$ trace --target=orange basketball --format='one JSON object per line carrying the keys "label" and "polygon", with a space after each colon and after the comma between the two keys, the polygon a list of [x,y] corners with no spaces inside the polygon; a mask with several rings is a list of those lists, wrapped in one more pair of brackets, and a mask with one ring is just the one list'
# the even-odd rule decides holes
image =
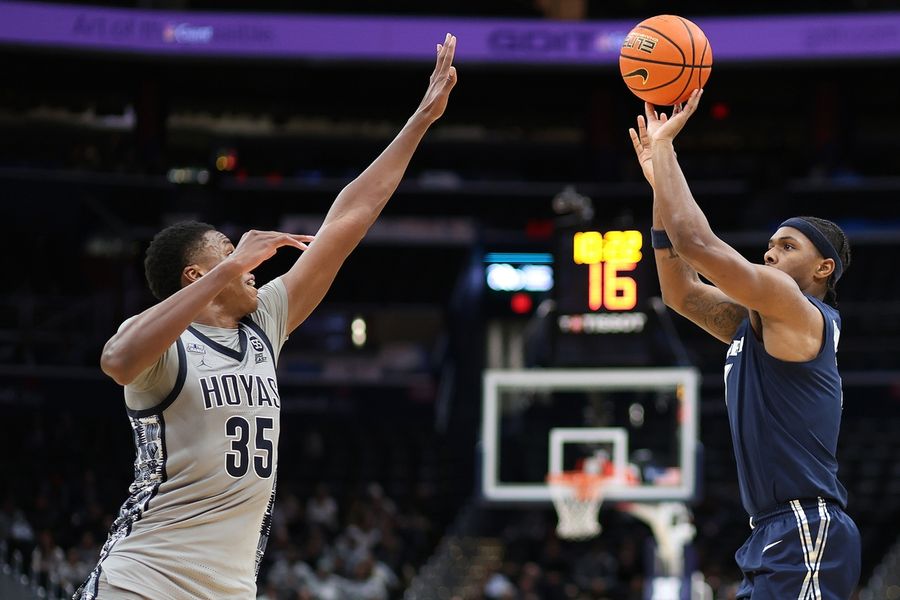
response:
{"label": "orange basketball", "polygon": [[711,72],[712,60],[712,51],[706,36],[696,24],[679,16],[669,15],[659,15],[642,21],[625,37],[620,54],[620,71],[627,86],[638,97],[655,105],[672,105],[686,101],[692,91],[705,85]]}

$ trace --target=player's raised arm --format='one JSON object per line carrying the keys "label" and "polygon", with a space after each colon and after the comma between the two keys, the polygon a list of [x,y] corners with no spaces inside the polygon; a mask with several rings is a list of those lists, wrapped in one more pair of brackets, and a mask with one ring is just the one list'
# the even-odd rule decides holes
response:
{"label": "player's raised arm", "polygon": [[251,279],[250,271],[275,254],[279,247],[289,246],[304,250],[313,236],[277,232],[251,231],[244,234],[237,247],[232,250],[231,243],[224,235],[211,230],[205,243],[222,246],[218,251],[228,257],[213,265],[189,264],[181,272],[181,289],[128,321],[105,345],[101,357],[101,369],[120,385],[127,385],[146,369],[155,363],[199,314],[234,280],[243,277]]}
{"label": "player's raised arm", "polygon": [[651,143],[656,195],[660,216],[675,252],[698,272],[708,279],[727,296],[748,309],[759,313],[763,319],[821,330],[821,317],[817,310],[807,301],[796,281],[788,274],[777,269],[751,263],[713,233],[705,216],[694,199],[678,163],[673,146],[673,140],[691,115],[696,111],[702,92],[696,89],[683,109],[677,108],[667,120],[657,117],[651,105],[647,105],[646,115]]}
{"label": "player's raised arm", "polygon": [[443,44],[437,45],[437,61],[426,92],[419,106],[395,138],[374,162],[340,192],[327,214],[314,242],[282,278],[288,293],[288,333],[300,325],[320,302],[331,285],[339,269],[352,250],[357,246],[397,188],[418,145],[429,127],[444,113],[450,93],[457,81],[456,68],[452,65],[457,39],[448,33]]}
{"label": "player's raised arm", "polygon": [[[730,344],[739,325],[747,316],[747,310],[716,288],[701,281],[696,270],[680,258],[674,248],[654,243],[654,253],[663,301],[666,305],[693,322],[721,341]],[[637,158],[646,179],[654,189],[653,218],[652,227],[655,233],[665,231],[656,196],[651,146],[644,116],[637,116],[637,129],[631,128],[629,132]],[[664,114],[659,117],[665,122],[666,118]]]}

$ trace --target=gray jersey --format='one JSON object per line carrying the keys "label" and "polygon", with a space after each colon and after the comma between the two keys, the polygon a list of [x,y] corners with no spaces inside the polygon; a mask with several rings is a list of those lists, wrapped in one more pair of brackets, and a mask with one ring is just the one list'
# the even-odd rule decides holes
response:
{"label": "gray jersey", "polygon": [[255,598],[256,575],[268,536],[275,491],[280,401],[275,372],[277,356],[286,337],[287,299],[283,283],[278,279],[259,289],[259,309],[241,321],[237,331],[193,324],[154,365],[125,388],[126,404],[136,446],[135,480],[101,551],[100,562],[75,598],[94,599],[100,572],[114,586],[154,599]]}

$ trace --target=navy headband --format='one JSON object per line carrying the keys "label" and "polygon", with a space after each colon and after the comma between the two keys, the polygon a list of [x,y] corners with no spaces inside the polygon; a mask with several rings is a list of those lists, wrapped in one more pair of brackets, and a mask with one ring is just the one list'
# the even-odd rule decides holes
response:
{"label": "navy headband", "polygon": [[809,222],[799,217],[795,217],[782,222],[779,227],[791,227],[796,229],[803,233],[814,245],[825,258],[830,258],[835,262],[834,277],[836,283],[842,275],[844,268],[843,263],[838,252],[824,234],[819,229]]}

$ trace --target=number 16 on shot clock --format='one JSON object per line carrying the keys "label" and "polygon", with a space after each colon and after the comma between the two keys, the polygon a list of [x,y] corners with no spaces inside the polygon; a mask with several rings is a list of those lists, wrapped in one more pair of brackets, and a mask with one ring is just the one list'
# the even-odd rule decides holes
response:
{"label": "number 16 on shot clock", "polygon": [[591,310],[627,311],[635,308],[638,298],[638,288],[636,280],[626,274],[635,270],[642,257],[643,235],[636,230],[609,231],[604,234],[597,231],[574,232],[573,247],[573,259],[576,265],[588,265],[588,305]]}

